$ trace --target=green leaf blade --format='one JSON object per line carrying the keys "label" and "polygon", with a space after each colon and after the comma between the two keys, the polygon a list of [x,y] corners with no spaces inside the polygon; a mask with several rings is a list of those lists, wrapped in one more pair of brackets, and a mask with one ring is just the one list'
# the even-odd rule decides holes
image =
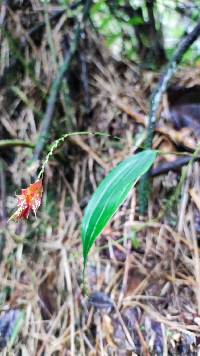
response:
{"label": "green leaf blade", "polygon": [[86,209],[82,224],[82,242],[83,248],[84,268],[86,264],[89,252],[95,241],[110,221],[119,208],[123,203],[131,190],[141,176],[146,173],[153,163],[156,157],[156,151],[149,149],[130,157],[123,161],[108,174],[102,181],[93,195]]}

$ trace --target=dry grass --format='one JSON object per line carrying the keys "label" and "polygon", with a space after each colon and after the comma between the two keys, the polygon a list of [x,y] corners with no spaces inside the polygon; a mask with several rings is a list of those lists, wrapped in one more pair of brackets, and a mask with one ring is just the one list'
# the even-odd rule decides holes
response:
{"label": "dry grass", "polygon": [[[197,162],[187,169],[186,178],[183,182],[181,193],[172,208],[166,212],[166,205],[180,179],[180,173],[174,173],[173,180],[170,174],[155,178],[152,183],[152,195],[147,216],[139,216],[137,189],[132,192],[128,200],[116,215],[112,223],[104,232],[90,255],[87,272],[89,300],[82,292],[82,264],[80,227],[84,209],[92,193],[108,170],[114,166],[143,143],[144,137],[141,123],[148,111],[148,94],[154,83],[148,72],[141,79],[136,68],[124,63],[117,63],[100,42],[95,46],[96,39],[89,28],[87,36],[89,50],[83,52],[90,69],[90,84],[91,114],[87,117],[84,98],[85,93],[77,77],[78,60],[73,62],[71,76],[76,93],[71,92],[71,103],[67,102],[66,88],[64,84],[60,93],[51,135],[51,141],[69,129],[69,122],[75,122],[76,129],[83,127],[93,131],[104,131],[123,138],[119,143],[105,137],[75,138],[57,151],[55,158],[50,163],[45,176],[43,204],[37,218],[17,225],[12,222],[6,225],[6,221],[16,204],[15,191],[18,195],[21,188],[29,184],[34,173],[30,168],[29,163],[33,152],[31,148],[16,147],[1,149],[1,227],[0,302],[2,317],[10,310],[23,310],[25,317],[21,328],[11,348],[7,347],[1,350],[2,355],[42,356],[57,355],[176,355],[197,355],[200,332],[200,299],[199,218],[200,168]],[[25,70],[7,36],[1,32],[1,63],[0,72],[4,80],[1,85],[0,132],[2,139],[21,139],[35,144],[50,84],[63,58],[63,39],[66,29],[70,37],[72,29],[65,12],[48,31],[48,17],[46,13],[46,26],[40,34],[39,43],[29,35],[35,20],[45,21],[44,7],[38,0],[32,0],[28,6],[22,22],[22,10],[1,6],[1,24],[6,21],[8,30],[16,29],[12,36],[20,42],[25,38],[28,44],[18,50],[26,61],[36,60],[31,71]],[[163,135],[158,131],[155,148],[162,142],[162,149],[176,150],[173,135]],[[5,76],[7,66],[12,66],[14,56],[20,62],[16,73],[16,64],[11,78]],[[190,70],[187,74],[185,84],[197,84],[196,70]],[[166,105],[164,100],[161,113],[162,123],[172,129],[165,119]],[[189,135],[193,145],[195,147],[196,139]],[[130,107],[134,114],[130,118]],[[177,81],[184,81],[177,76]]]}

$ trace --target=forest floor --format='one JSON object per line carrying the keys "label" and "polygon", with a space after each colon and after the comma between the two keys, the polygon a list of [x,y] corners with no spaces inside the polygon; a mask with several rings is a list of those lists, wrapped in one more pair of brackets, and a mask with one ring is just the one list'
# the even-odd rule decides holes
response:
{"label": "forest floor", "polygon": [[[68,77],[64,79],[57,100],[51,127],[47,133],[49,139],[48,144],[68,131],[107,132],[110,136],[75,136],[57,149],[55,156],[51,159],[45,173],[43,201],[36,220],[32,215],[28,221],[6,222],[17,206],[16,194],[31,183],[36,171],[37,162],[33,165],[32,158],[46,107],[50,88],[72,35],[72,24],[63,11],[56,22],[39,11],[30,13],[28,6],[23,12],[13,6],[1,12],[1,24],[6,21],[6,31],[1,30],[0,74],[0,151],[1,209],[0,242],[1,246],[0,261],[0,340],[1,354],[31,356],[72,355],[197,355],[200,341],[200,252],[199,244],[200,232],[200,168],[198,160],[181,167],[180,159],[196,151],[200,133],[200,126],[197,113],[200,108],[197,98],[200,92],[200,69],[196,67],[180,67],[174,79],[171,89],[163,98],[154,140],[153,147],[169,154],[157,158],[151,178],[151,196],[146,214],[141,216],[138,186],[131,192],[128,199],[97,241],[89,257],[86,275],[88,292],[84,296],[82,288],[82,251],[80,229],[85,208],[92,194],[104,176],[122,160],[142,147],[145,137],[150,94],[158,81],[160,73],[143,70],[137,65],[125,61],[114,59],[101,38],[88,28],[71,65]],[[24,146],[16,146],[16,139],[26,142]],[[36,28],[36,20],[42,24]],[[45,147],[41,157],[48,151]]]}

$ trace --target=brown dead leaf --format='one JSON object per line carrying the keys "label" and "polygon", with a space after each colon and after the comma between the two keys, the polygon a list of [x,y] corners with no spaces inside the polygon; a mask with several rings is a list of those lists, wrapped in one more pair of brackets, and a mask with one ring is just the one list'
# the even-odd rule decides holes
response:
{"label": "brown dead leaf", "polygon": [[102,325],[103,331],[105,335],[106,340],[108,344],[111,348],[117,348],[117,346],[115,342],[113,337],[114,331],[114,326],[113,326],[111,318],[107,315],[105,314],[103,317]]}
{"label": "brown dead leaf", "polygon": [[159,127],[155,130],[165,135],[171,139],[174,142],[179,145],[181,145],[191,150],[195,150],[196,148],[196,142],[195,138],[192,137],[192,130],[189,128],[183,128],[178,131],[174,130],[174,129],[169,127],[169,126],[164,125],[161,127]]}
{"label": "brown dead leaf", "polygon": [[131,296],[144,279],[144,276],[136,270],[134,269],[130,269],[128,277],[127,288],[126,292],[125,297],[130,296]]}
{"label": "brown dead leaf", "polygon": [[[166,137],[167,137],[173,142],[179,145],[181,145],[192,150],[195,150],[196,146],[196,141],[192,136],[192,129],[185,127],[177,131],[168,125],[164,125],[160,126],[156,126],[155,131],[162,134]],[[114,103],[118,108],[125,112],[139,124],[144,125],[142,126],[147,127],[147,116],[134,111],[129,105],[123,103],[119,98],[115,98]]]}

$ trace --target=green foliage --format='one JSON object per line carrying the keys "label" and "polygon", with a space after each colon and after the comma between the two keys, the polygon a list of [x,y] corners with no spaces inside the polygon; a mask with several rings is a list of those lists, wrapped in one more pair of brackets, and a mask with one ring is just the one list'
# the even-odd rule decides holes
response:
{"label": "green foliage", "polygon": [[[138,54],[138,49],[135,30],[137,26],[140,30],[140,36],[146,44],[146,40],[141,26],[146,26],[148,22],[148,13],[146,3],[144,0],[135,1],[117,0],[109,2],[105,0],[96,0],[91,9],[91,18],[98,32],[104,36],[105,42],[117,56],[124,57],[135,61],[140,61]],[[170,59],[174,51],[176,44],[183,35],[188,26],[191,27],[199,20],[199,0],[196,0],[187,4],[171,0],[167,1],[157,0],[155,3],[155,13],[156,29],[161,28],[164,37],[165,49]],[[198,44],[194,44],[192,53],[186,58],[185,63],[190,63],[195,60],[199,52]],[[125,9],[128,5],[129,4],[136,13],[135,16],[129,17]],[[141,7],[142,17],[137,14],[137,9]],[[149,47],[153,43],[147,43]]]}
{"label": "green foliage", "polygon": [[[106,44],[116,56],[126,58],[140,63],[141,59],[138,52],[138,45],[135,31],[137,27],[140,31],[139,36],[148,47],[153,46],[152,42],[148,43],[148,39],[144,36],[145,28],[149,21],[148,17],[147,2],[144,0],[130,1],[122,0],[109,1],[103,0],[94,0],[90,12],[91,21],[99,34],[104,36]],[[166,1],[160,0],[156,0],[154,7],[154,14],[157,29],[161,29],[164,39],[166,53],[170,59],[174,51],[176,44],[184,34],[185,30],[193,26],[199,19],[199,8],[200,4],[199,0],[190,1],[186,4],[185,2],[170,0]],[[73,4],[73,0],[58,0],[58,4],[65,9],[68,17],[76,17],[81,7],[80,5],[76,9],[70,10],[70,6]],[[199,49],[199,45],[195,43],[192,50],[185,58],[183,62],[187,64],[198,60]],[[129,6],[133,8],[134,17],[125,10]],[[53,4],[53,0],[40,0],[42,4]],[[141,17],[136,11],[141,8]],[[149,63],[150,67],[155,68]],[[146,32],[148,36],[149,31]]]}
{"label": "green foliage", "polygon": [[137,236],[136,230],[135,232],[133,229],[132,234],[132,238],[131,242],[132,240],[132,245],[135,250],[139,249],[141,246],[141,242]]}
{"label": "green foliage", "polygon": [[109,173],[101,183],[92,197],[86,209],[82,224],[82,243],[83,247],[84,269],[85,269],[86,264],[89,252],[95,241],[98,237],[127,197],[130,191],[143,174],[149,169],[155,160],[156,156],[156,152],[153,150],[146,150],[134,155],[123,161]]}
{"label": "green foliage", "polygon": [[138,26],[144,24],[144,22],[142,18],[138,16],[135,16],[133,17],[127,21],[128,24],[133,25],[137,25]]}

